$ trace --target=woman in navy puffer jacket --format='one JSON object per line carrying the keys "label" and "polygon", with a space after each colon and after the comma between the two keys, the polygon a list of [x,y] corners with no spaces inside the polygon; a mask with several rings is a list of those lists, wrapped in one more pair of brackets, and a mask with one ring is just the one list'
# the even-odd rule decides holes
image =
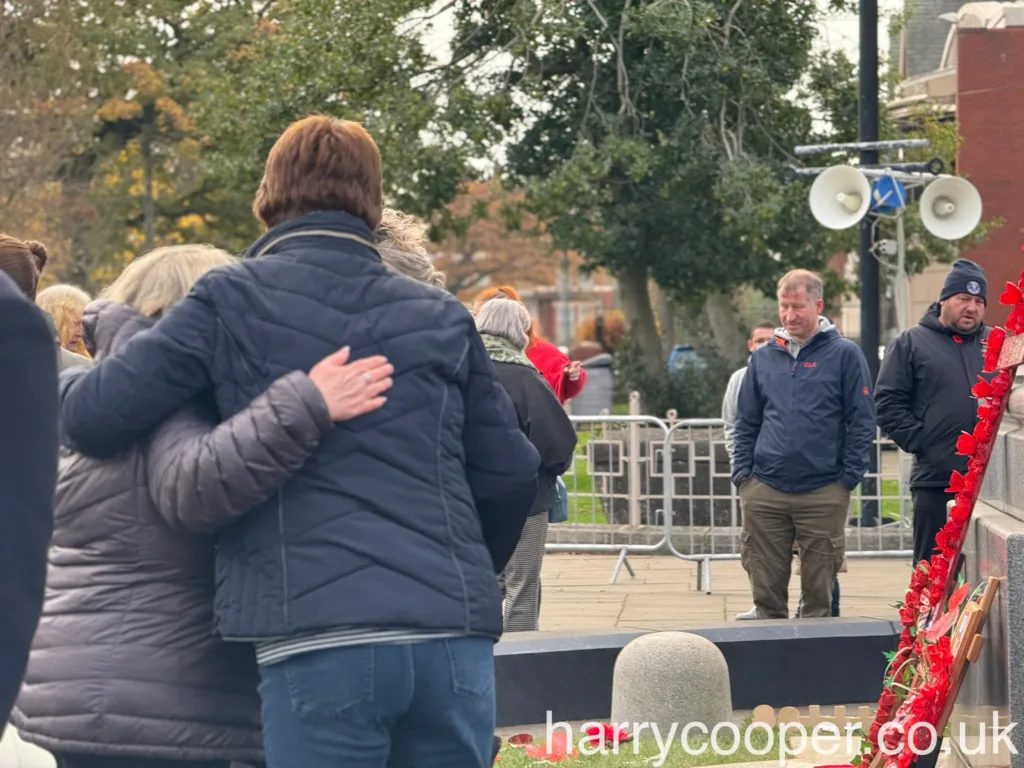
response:
{"label": "woman in navy puffer jacket", "polygon": [[269,230],[237,265],[210,274],[153,329],[133,339],[120,355],[62,379],[62,416],[69,441],[85,455],[110,456],[141,439],[190,397],[209,392],[223,420],[240,411],[284,373],[307,369],[331,350],[350,345],[353,359],[383,354],[395,368],[394,384],[382,409],[337,426],[282,489],[218,536],[215,624],[222,638],[254,644],[260,668],[265,747],[268,768],[392,766],[485,768],[491,764],[495,715],[493,645],[502,632],[501,601],[496,578],[512,554],[537,491],[538,454],[520,431],[511,402],[498,383],[471,315],[454,296],[387,271],[372,240],[382,209],[380,154],[371,137],[357,124],[315,116],[289,127],[270,153],[254,210]]}

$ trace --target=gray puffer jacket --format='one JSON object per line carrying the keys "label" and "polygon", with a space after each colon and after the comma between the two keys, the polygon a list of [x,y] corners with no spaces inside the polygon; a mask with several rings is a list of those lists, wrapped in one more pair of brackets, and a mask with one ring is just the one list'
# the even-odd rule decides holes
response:
{"label": "gray puffer jacket", "polygon": [[[246,409],[217,426],[198,403],[174,416],[141,443],[106,461],[69,453],[61,456],[55,504],[55,529],[50,552],[45,604],[25,679],[12,719],[22,738],[45,749],[67,753],[191,760],[223,760],[257,764],[263,760],[257,670],[251,644],[222,642],[213,635],[214,541],[208,534],[227,525],[276,491],[307,459],[334,424],[320,393],[306,375],[297,371],[279,379]],[[97,360],[113,354],[153,322],[123,305],[95,301],[87,310],[84,324],[87,344]]]}

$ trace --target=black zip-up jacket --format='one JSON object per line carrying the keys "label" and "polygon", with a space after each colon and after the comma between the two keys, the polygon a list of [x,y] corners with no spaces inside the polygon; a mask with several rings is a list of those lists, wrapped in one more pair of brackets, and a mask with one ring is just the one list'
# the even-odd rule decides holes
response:
{"label": "black zip-up jacket", "polygon": [[511,362],[493,361],[496,377],[514,404],[520,428],[540,454],[541,464],[538,474],[538,493],[528,516],[548,514],[552,506],[556,478],[570,469],[578,442],[578,437],[570,418],[559,402],[554,392],[536,368]]}
{"label": "black zip-up jacket", "polygon": [[903,450],[915,455],[910,488],[947,487],[953,471],[967,472],[967,458],[956,454],[956,440],[962,432],[972,432],[977,422],[977,403],[970,392],[984,366],[983,343],[990,330],[982,324],[973,334],[960,334],[939,321],[939,303],[930,307],[917,326],[910,328],[891,343],[881,364],[875,392],[879,428]]}

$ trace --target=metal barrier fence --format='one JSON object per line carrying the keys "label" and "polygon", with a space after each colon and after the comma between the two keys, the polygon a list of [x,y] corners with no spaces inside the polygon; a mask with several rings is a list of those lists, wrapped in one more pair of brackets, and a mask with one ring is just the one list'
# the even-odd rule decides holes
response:
{"label": "metal barrier fence", "polygon": [[[663,554],[698,563],[698,588],[711,594],[711,565],[714,560],[738,560],[742,513],[731,472],[721,419],[677,419],[672,411],[664,419],[640,414],[638,396],[631,396],[631,415],[571,416],[580,437],[573,465],[563,477],[569,492],[569,521],[550,526],[546,552],[619,554],[610,582],[615,584],[623,567],[634,577],[628,558],[636,554]],[[909,486],[910,457],[879,435],[874,443],[874,460],[863,482],[852,494],[847,524],[847,558],[912,557],[912,519]]]}

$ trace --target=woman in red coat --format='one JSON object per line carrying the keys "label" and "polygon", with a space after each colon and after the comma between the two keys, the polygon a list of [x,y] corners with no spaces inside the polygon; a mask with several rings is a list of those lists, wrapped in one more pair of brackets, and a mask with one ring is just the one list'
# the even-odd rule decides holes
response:
{"label": "woman in red coat", "polygon": [[[554,391],[559,401],[563,405],[582,391],[586,381],[586,372],[582,370],[579,361],[572,361],[553,344],[542,339],[536,333],[535,326],[531,325],[528,332],[530,343],[526,350],[527,357],[540,372]],[[475,315],[486,301],[499,297],[506,298],[522,303],[517,291],[511,286],[486,288],[475,300],[473,311]]]}

